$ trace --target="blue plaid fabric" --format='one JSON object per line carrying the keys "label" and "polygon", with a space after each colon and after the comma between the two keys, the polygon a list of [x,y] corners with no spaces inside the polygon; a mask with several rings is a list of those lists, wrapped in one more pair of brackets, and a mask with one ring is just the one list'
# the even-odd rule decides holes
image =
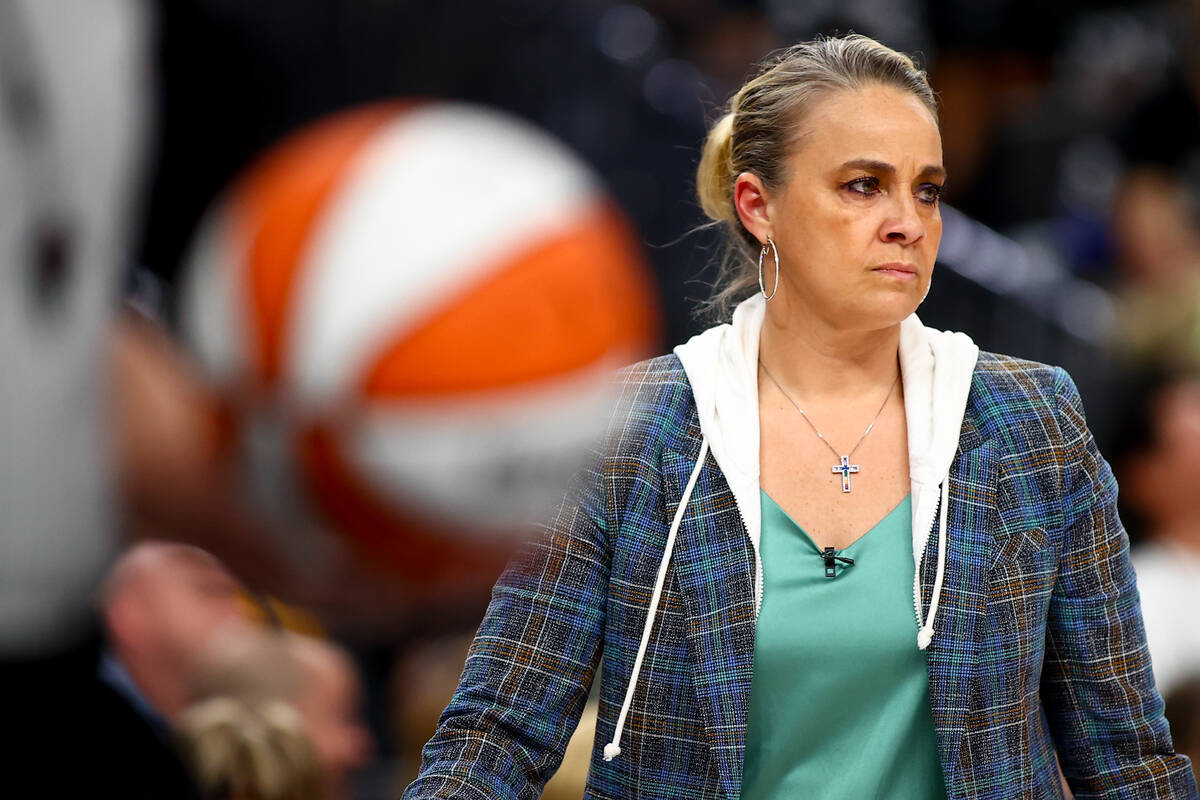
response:
{"label": "blue plaid fabric", "polygon": [[[502,575],[467,660],[460,685],[424,752],[420,774],[405,798],[535,798],[559,764],[603,654],[599,720],[586,797],[599,800],[731,798],[739,797],[754,646],[753,549],[725,477],[709,455],[683,518],[661,604],[616,760],[603,762],[631,671],[672,515],[700,450],[701,433],[688,379],[675,355],[632,366],[621,374],[622,403],[605,450],[580,477],[541,537]],[[1116,483],[1086,427],[1077,389],[1063,370],[982,352],[976,368],[950,480],[949,547],[936,635],[927,653],[932,708],[949,798],[1061,798],[1054,750],[1078,798],[1196,798],[1197,792],[1187,757],[1174,754],[1160,698],[1154,687],[1125,533],[1116,515]],[[933,535],[922,564],[927,609],[936,561]]]}

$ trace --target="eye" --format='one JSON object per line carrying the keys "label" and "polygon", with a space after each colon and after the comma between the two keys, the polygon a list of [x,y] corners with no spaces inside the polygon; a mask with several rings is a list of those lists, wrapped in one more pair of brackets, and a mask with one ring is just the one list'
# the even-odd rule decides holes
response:
{"label": "eye", "polygon": [[843,184],[842,188],[857,194],[868,197],[876,195],[881,191],[879,179],[874,177],[860,177]]}
{"label": "eye", "polygon": [[919,201],[931,206],[938,204],[943,188],[941,185],[930,183],[920,185],[915,193]]}

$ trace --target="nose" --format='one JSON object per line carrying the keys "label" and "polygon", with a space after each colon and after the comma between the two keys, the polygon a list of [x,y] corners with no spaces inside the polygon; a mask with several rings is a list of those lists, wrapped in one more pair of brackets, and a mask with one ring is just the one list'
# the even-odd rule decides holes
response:
{"label": "nose", "polygon": [[889,210],[889,214],[880,229],[880,236],[884,241],[905,244],[912,244],[920,240],[925,235],[925,228],[924,221],[917,206],[917,200],[907,193],[900,193],[898,197],[894,195]]}

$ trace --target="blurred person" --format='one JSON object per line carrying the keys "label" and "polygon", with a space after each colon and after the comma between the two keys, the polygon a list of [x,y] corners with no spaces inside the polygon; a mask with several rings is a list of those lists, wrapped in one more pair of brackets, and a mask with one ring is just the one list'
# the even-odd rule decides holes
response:
{"label": "blurred person", "polygon": [[192,546],[163,542],[146,541],[135,544],[117,561],[102,590],[101,610],[109,649],[101,658],[100,677],[127,697],[154,726],[165,734],[171,720],[182,711],[188,700],[188,685],[205,652],[217,642],[219,636],[243,624],[239,597],[240,585],[224,566],[209,553]]}
{"label": "blurred person", "polygon": [[1190,2],[1170,5],[1175,52],[1157,86],[1137,103],[1116,128],[1115,139],[1126,168],[1113,193],[1111,220],[1119,304],[1118,326],[1115,332],[1115,351],[1130,360],[1173,368],[1193,369],[1200,366],[1200,206],[1200,63],[1196,45],[1200,40],[1200,4]]}
{"label": "blurred person", "polygon": [[83,646],[92,636],[91,599],[118,545],[105,427],[108,420],[106,338],[115,305],[146,121],[144,51],[149,30],[141,4],[130,0],[6,0],[0,4],[0,282],[0,361],[5,379],[0,382],[0,660],[12,662],[68,652]]}
{"label": "blurred person", "polygon": [[1200,230],[1197,226],[1197,209],[1193,207],[1184,185],[1164,171],[1147,168],[1129,170],[1114,198],[1113,225],[1119,259],[1124,277],[1131,283],[1154,286],[1175,285],[1181,280],[1200,272]]}
{"label": "blurred person", "polygon": [[[21,735],[33,737],[21,743],[22,760],[14,762],[36,774],[40,787],[53,796],[73,794],[78,782],[131,798],[192,798],[195,787],[170,742],[172,722],[186,704],[188,680],[202,653],[222,631],[239,625],[238,584],[224,567],[209,554],[192,546],[144,541],[131,547],[115,564],[102,587],[99,614],[106,639],[94,655],[88,647],[70,658],[56,657],[43,661],[47,674],[33,675],[16,670],[4,676],[15,701],[6,704]],[[80,768],[87,764],[86,780],[72,771],[54,769],[66,750],[76,754]]]}
{"label": "blurred person", "polygon": [[1114,350],[1128,362],[1178,368],[1200,367],[1200,227],[1196,210],[1181,179],[1159,168],[1140,167],[1128,170],[1114,194],[1111,231],[1115,241],[1119,280],[1116,290],[1118,315],[1112,342]]}
{"label": "blurred person", "polygon": [[371,752],[371,741],[361,718],[361,687],[356,668],[345,652],[329,641],[297,636],[295,640],[296,655],[305,667],[307,678],[303,691],[294,701],[305,721],[306,728],[315,748],[324,779],[325,797],[331,800],[341,800],[350,796],[350,779],[355,771],[366,765]]}
{"label": "blurred person", "polygon": [[315,751],[306,731],[303,717],[291,706],[278,700],[252,705],[230,698],[215,697],[188,708],[180,717],[177,736],[180,748],[198,783],[202,800],[322,800],[322,778]]}
{"label": "blurred person", "polygon": [[[187,704],[189,682],[203,655],[222,633],[241,626],[238,582],[212,555],[195,547],[167,542],[145,541],[132,545],[117,561],[102,585],[99,606],[105,640],[95,675],[99,685],[96,716],[116,751],[107,757],[116,778],[98,783],[110,790],[123,789],[134,796],[191,796],[194,786],[170,743],[174,721]],[[134,781],[146,781],[143,789]]]}
{"label": "blurred person", "polygon": [[1145,521],[1145,541],[1134,548],[1132,554],[1157,688],[1165,697],[1190,676],[1200,673],[1200,625],[1195,621],[1200,610],[1200,378],[1192,374],[1175,374],[1153,379],[1126,420],[1119,466],[1125,503]]}
{"label": "blurred person", "polygon": [[663,357],[628,367],[607,443],[562,502],[546,531],[502,577],[408,798],[534,797],[557,767],[603,656],[599,712],[587,792],[607,798],[1061,796],[1056,749],[1070,789],[1081,796],[1198,798],[1189,760],[1174,751],[1155,687],[1112,473],[1094,445],[1073,380],[1059,368],[978,350],[968,336],[928,329],[913,315],[929,288],[941,232],[939,198],[945,176],[934,92],[910,58],[861,36],[804,41],[766,60],[709,133],[696,178],[705,213],[730,235],[731,254],[713,300],[718,313],[740,300],[731,317]]}
{"label": "blurred person", "polygon": [[43,796],[78,796],[100,790],[129,798],[192,797],[188,777],[161,737],[125,699],[97,676],[100,647],[94,592],[121,544],[108,439],[110,362],[106,350],[134,205],[135,187],[148,125],[146,51],[152,29],[143,4],[134,0],[3,0],[0,4],[0,369],[5,377],[0,382],[0,701],[11,736],[5,753],[6,783]]}
{"label": "blurred person", "polygon": [[367,764],[372,745],[360,715],[361,689],[356,668],[344,651],[333,642],[293,633],[243,628],[238,635],[229,637],[208,652],[201,667],[193,674],[188,691],[192,704],[216,697],[231,698],[251,706],[280,700],[295,708],[301,717],[307,737],[312,746],[321,777],[321,796],[327,800],[339,800],[350,796],[350,779],[354,772]]}
{"label": "blurred person", "polygon": [[1194,772],[1200,780],[1200,772],[1197,767],[1200,762],[1200,672],[1196,672],[1188,681],[1177,686],[1166,695],[1166,714],[1171,724],[1177,748],[1191,758]]}

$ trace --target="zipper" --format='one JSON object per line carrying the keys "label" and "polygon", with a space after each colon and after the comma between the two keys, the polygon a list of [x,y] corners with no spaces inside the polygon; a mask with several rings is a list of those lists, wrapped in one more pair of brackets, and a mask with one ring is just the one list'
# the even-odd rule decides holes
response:
{"label": "zipper", "polygon": [[759,544],[756,544],[750,534],[748,526],[735,498],[734,505],[746,536],[750,539],[754,556],[754,569],[755,619],[757,620],[761,610],[763,599],[763,579],[762,562]]}
{"label": "zipper", "polygon": [[[921,558],[917,563],[914,579],[914,613],[919,631],[924,625],[921,613],[921,574],[924,558],[923,552]],[[929,533],[929,538],[926,539],[926,548],[930,539],[934,537],[938,524],[941,511],[941,500],[942,494],[939,490],[935,511]]]}

